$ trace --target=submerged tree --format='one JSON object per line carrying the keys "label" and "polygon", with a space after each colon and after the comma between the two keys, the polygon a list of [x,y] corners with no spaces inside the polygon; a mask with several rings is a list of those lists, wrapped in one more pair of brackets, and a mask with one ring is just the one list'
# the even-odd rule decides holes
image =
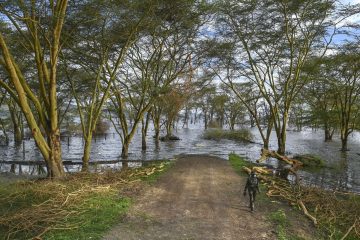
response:
{"label": "submerged tree", "polygon": [[[189,74],[191,63],[194,61],[192,57],[194,50],[194,42],[198,33],[198,29],[202,22],[201,17],[203,13],[202,5],[195,1],[165,1],[154,2],[152,18],[147,29],[133,46],[126,57],[126,63],[121,71],[123,75],[117,77],[116,83],[112,89],[113,96],[111,99],[113,114],[117,117],[118,123],[114,122],[122,141],[122,156],[127,157],[130,143],[135,133],[139,123],[142,122],[146,112],[151,112],[156,132],[156,140],[159,136],[160,121],[163,110],[157,103],[161,102],[161,98],[165,96],[171,91],[171,86]],[[134,121],[130,123],[129,118],[129,113],[131,113]]]}
{"label": "submerged tree", "polygon": [[[139,33],[144,26],[150,11],[149,8],[145,11],[143,6],[137,1],[132,1],[130,5],[127,1],[120,1],[116,2],[106,1],[99,3],[96,1],[91,1],[79,7],[75,15],[70,18],[71,24],[76,26],[78,30],[72,37],[72,42],[67,45],[69,51],[67,55],[63,57],[65,75],[71,87],[72,93],[76,101],[81,124],[83,137],[85,142],[82,160],[83,164],[82,170],[87,172],[89,163],[92,140],[95,129],[104,107],[111,95],[111,88],[115,85],[115,81],[120,73],[121,68],[128,50],[138,37]],[[95,20],[91,14],[95,14],[97,16]]]}
{"label": "submerged tree", "polygon": [[332,81],[328,76],[329,73],[334,66],[331,66],[325,63],[329,60],[325,58],[320,64],[316,64],[315,67],[310,68],[308,73],[310,78],[310,82],[303,89],[301,94],[305,100],[301,102],[309,107],[309,119],[307,120],[307,124],[316,128],[320,127],[324,129],[324,141],[331,141],[336,130],[339,124],[337,116],[337,111],[336,107],[337,105],[335,97],[336,93],[333,88]]}
{"label": "submerged tree", "polygon": [[334,11],[334,2],[326,0],[288,1],[223,1],[219,3],[221,10],[219,21],[220,30],[225,40],[234,43],[235,52],[239,54],[235,59],[237,63],[237,70],[247,81],[252,82],[256,85],[261,96],[266,102],[270,109],[272,121],[278,140],[278,152],[284,155],[286,148],[286,130],[290,111],[293,101],[307,82],[306,78],[301,77],[304,64],[312,56],[324,54],[331,41],[332,35],[325,39],[327,28],[332,24],[329,20]]}
{"label": "submerged tree", "polygon": [[360,121],[360,98],[359,100],[360,92],[360,53],[357,45],[354,50],[353,46],[347,51],[338,54],[330,60],[333,67],[330,73],[330,76],[333,80],[332,84],[335,92],[336,106],[340,124],[340,134],[342,145],[342,151],[346,151],[347,149],[348,136],[356,129],[358,129]]}
{"label": "submerged tree", "polygon": [[[22,111],[38,147],[47,165],[49,177],[60,177],[65,174],[62,161],[61,150],[57,95],[58,91],[57,86],[57,67],[62,45],[61,38],[68,2],[67,0],[58,0],[47,3],[35,1],[28,2],[18,1],[10,1],[2,2],[0,6],[1,17],[3,21],[7,20],[9,27],[8,33],[5,32],[5,26],[1,25],[0,41],[0,45],[2,57],[1,63],[8,75],[8,81],[1,79],[0,84],[10,95],[19,106]],[[36,70],[35,75],[25,75],[19,61],[13,53],[14,49],[9,48],[9,41],[19,41],[23,47],[23,51],[27,53],[28,59],[32,61],[33,65]],[[17,29],[18,37],[14,39],[10,31]],[[32,88],[32,82],[36,82],[39,88]]]}

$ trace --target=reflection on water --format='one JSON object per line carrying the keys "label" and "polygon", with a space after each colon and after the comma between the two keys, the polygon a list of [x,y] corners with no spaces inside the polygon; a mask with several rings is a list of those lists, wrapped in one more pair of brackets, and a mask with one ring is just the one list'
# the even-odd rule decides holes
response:
{"label": "reflection on water", "polygon": [[[312,172],[299,171],[304,183],[332,189],[343,190],[351,190],[356,192],[360,192],[360,178],[358,173],[360,172],[360,153],[357,151],[360,144],[360,133],[353,133],[350,137],[348,147],[351,150],[345,153],[340,152],[340,140],[336,139],[332,142],[323,142],[323,131],[316,131],[306,130],[302,132],[288,132],[287,145],[288,154],[300,154],[309,153],[316,154],[325,159],[329,168],[325,168]],[[148,135],[148,151],[141,151],[141,132],[139,131],[135,136],[129,150],[129,159],[136,160],[171,159],[180,154],[208,154],[217,156],[227,159],[229,153],[233,152],[242,156],[247,157],[250,161],[254,161],[259,158],[261,146],[260,144],[251,144],[239,143],[229,140],[215,141],[202,139],[203,127],[199,125],[189,125],[189,128],[183,129],[179,129],[174,133],[182,139],[180,141],[160,142],[159,148],[156,148],[151,129]],[[91,161],[120,160],[121,146],[120,138],[110,130],[108,134],[94,138],[92,148]],[[36,147],[33,140],[26,140],[24,150],[22,145],[17,148],[13,142],[8,146],[0,146],[0,160],[41,160],[41,156]],[[78,137],[62,137],[62,152],[64,160],[80,161],[82,156],[83,144],[82,138]],[[276,150],[277,146],[274,132],[270,144],[270,148]],[[255,128],[251,130],[255,138],[255,142],[261,142],[261,139]],[[6,164],[0,164],[0,171],[10,171],[10,165]],[[96,167],[121,168],[121,163],[106,166],[100,165]],[[22,172],[32,172],[34,167],[22,166]],[[265,163],[277,167],[277,160],[271,159]],[[81,166],[68,166],[68,171],[77,171]]]}

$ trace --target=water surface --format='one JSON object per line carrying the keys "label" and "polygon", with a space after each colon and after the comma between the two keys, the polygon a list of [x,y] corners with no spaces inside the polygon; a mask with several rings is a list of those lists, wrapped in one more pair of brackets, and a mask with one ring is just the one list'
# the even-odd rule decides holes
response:
{"label": "water surface", "polygon": [[[358,150],[360,145],[360,133],[354,133],[350,136],[349,143],[349,151],[343,154],[340,150],[341,142],[335,135],[333,142],[323,142],[323,133],[321,130],[315,131],[308,129],[301,132],[288,131],[287,146],[288,155],[309,153],[318,155],[325,160],[328,167],[315,171],[308,172],[304,171],[299,172],[302,178],[303,184],[319,186],[328,189],[360,192],[360,151]],[[138,160],[173,159],[180,154],[208,154],[228,159],[228,154],[233,152],[254,161],[260,157],[261,145],[241,143],[228,140],[215,141],[202,139],[202,135],[204,131],[202,124],[189,124],[188,128],[184,128],[178,127],[174,134],[180,137],[181,141],[161,142],[157,148],[153,138],[153,130],[150,129],[147,139],[148,146],[147,151],[141,151],[141,133],[139,130],[134,138],[129,150],[129,160]],[[107,134],[95,137],[94,136],[90,161],[120,160],[121,146],[121,142],[119,137],[112,128]],[[12,141],[9,146],[0,146],[0,160],[41,160],[42,158],[33,140],[24,141],[25,147],[22,145],[16,147]],[[83,142],[81,137],[71,136],[73,137],[62,136],[62,154],[64,160],[81,161],[83,146]],[[277,146],[276,142],[275,133],[273,133],[270,143],[270,149],[276,150]],[[255,142],[261,143],[261,139],[256,128],[250,129],[254,135]],[[0,164],[0,171],[5,172],[10,171],[10,165],[6,164]],[[264,163],[277,167],[277,160],[271,159]],[[22,172],[31,172],[34,167],[22,166]],[[66,171],[76,171],[80,169],[80,166],[69,166]],[[121,163],[113,165],[102,166],[100,167],[121,168]],[[19,171],[18,166],[16,171]]]}

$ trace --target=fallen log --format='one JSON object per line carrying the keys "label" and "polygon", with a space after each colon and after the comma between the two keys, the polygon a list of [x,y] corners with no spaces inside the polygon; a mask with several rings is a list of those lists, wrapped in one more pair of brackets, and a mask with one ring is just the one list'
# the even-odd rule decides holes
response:
{"label": "fallen log", "polygon": [[[272,157],[282,161],[293,166],[294,167],[298,168],[302,166],[303,164],[302,162],[295,159],[292,159],[286,156],[281,155],[275,151],[273,151],[266,149],[261,149],[261,158],[256,162],[260,162],[264,160],[269,157]],[[296,170],[298,169],[293,169]]]}
{"label": "fallen log", "polygon": [[[290,157],[280,155],[280,154],[275,151],[273,151],[266,149],[261,149],[261,158],[256,161],[258,162],[262,161],[265,159],[269,157],[272,157],[291,165],[291,167],[287,169],[288,173],[290,172],[294,175],[296,179],[296,183],[299,183],[299,177],[297,173],[297,170],[304,164],[300,161],[295,159],[288,158]],[[283,174],[283,178],[287,178],[287,174]]]}

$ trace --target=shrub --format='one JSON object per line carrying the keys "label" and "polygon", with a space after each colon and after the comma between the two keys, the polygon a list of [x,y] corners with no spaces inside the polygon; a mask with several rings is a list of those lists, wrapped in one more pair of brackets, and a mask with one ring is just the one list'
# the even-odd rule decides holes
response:
{"label": "shrub", "polygon": [[253,136],[249,130],[247,129],[242,129],[233,131],[218,129],[209,129],[211,130],[207,130],[203,135],[204,140],[205,139],[212,140],[216,140],[218,141],[224,139],[232,140],[236,141],[247,142],[251,142],[253,138]]}

